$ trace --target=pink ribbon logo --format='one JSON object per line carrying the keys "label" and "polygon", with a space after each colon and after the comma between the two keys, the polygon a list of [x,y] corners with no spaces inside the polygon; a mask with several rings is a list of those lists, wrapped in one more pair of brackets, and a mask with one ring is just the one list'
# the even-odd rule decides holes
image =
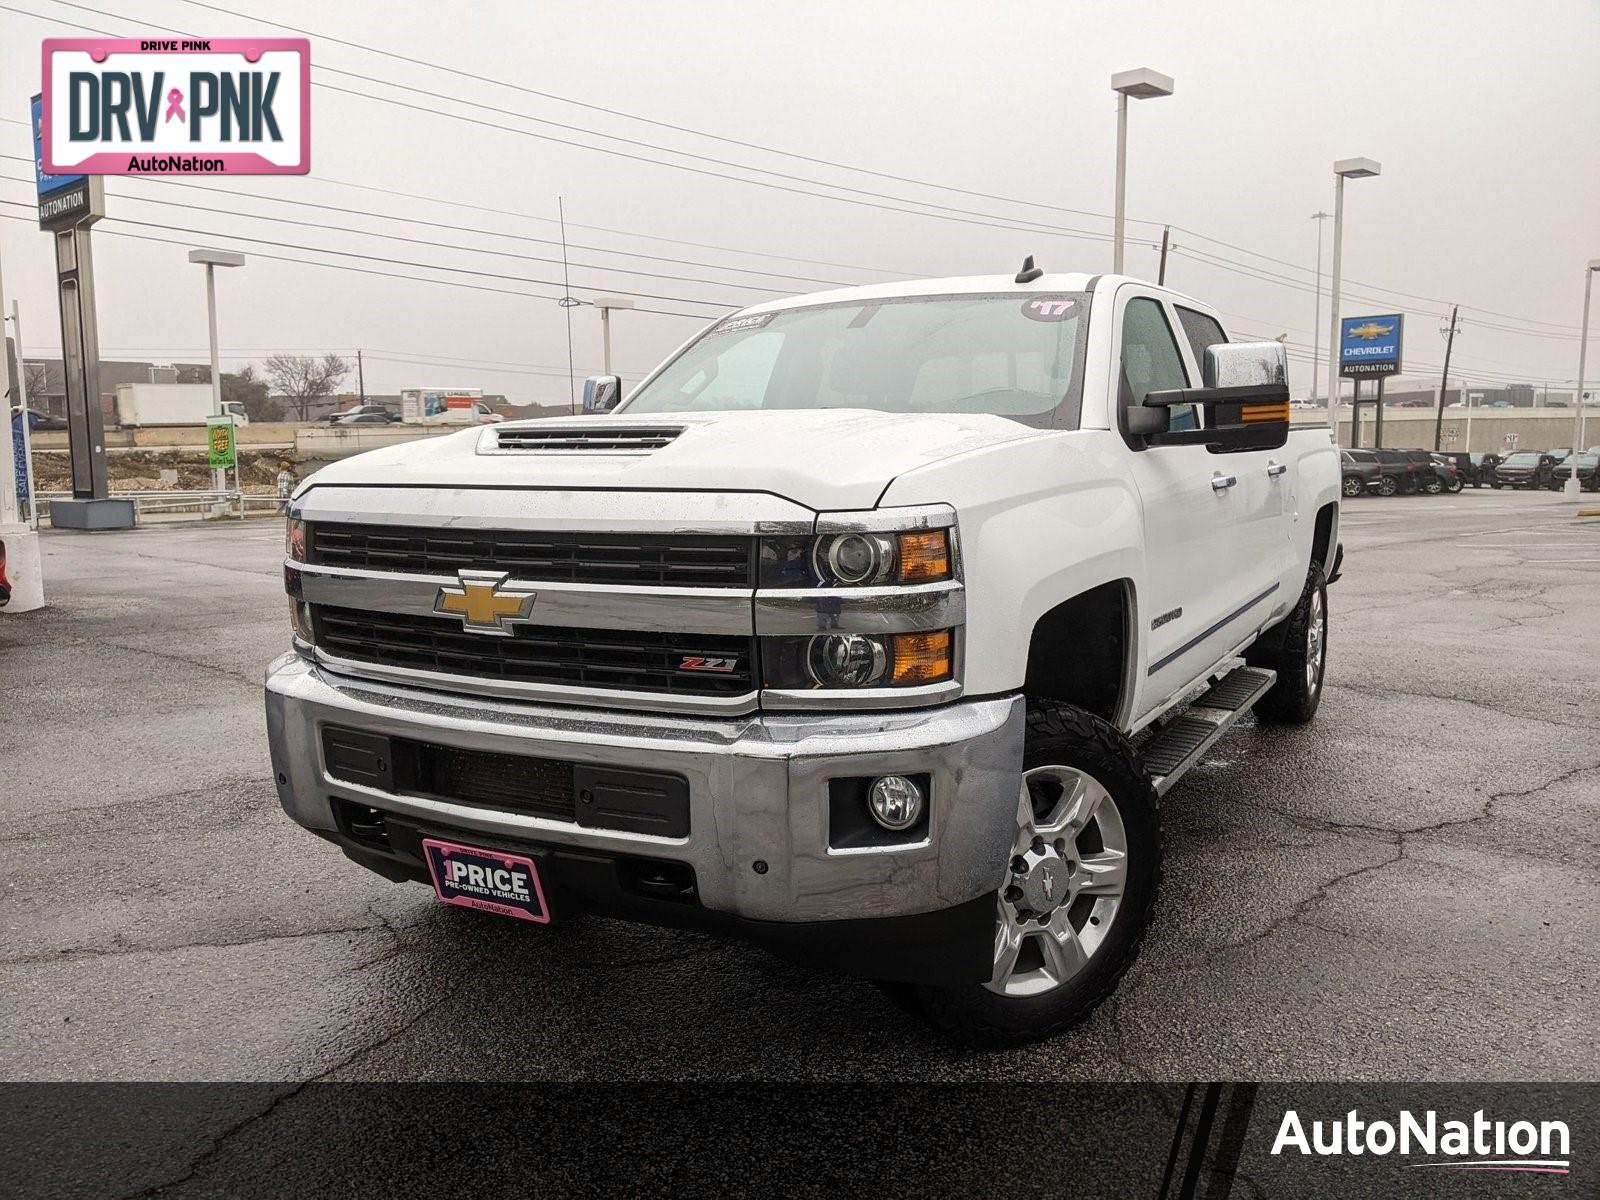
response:
{"label": "pink ribbon logo", "polygon": [[183,94],[181,89],[173,88],[168,95],[169,104],[165,115],[164,122],[170,122],[175,116],[181,121],[186,121],[186,116],[182,106]]}

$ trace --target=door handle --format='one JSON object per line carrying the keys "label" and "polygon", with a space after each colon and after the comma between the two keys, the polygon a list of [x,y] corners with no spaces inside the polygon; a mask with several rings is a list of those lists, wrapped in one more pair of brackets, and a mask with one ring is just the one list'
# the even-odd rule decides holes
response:
{"label": "door handle", "polygon": [[1272,478],[1275,478],[1282,475],[1286,472],[1287,468],[1285,464],[1271,463],[1267,468],[1267,475]]}
{"label": "door handle", "polygon": [[1232,475],[1214,475],[1211,480],[1211,486],[1214,491],[1221,491],[1236,486],[1238,481],[1236,476]]}

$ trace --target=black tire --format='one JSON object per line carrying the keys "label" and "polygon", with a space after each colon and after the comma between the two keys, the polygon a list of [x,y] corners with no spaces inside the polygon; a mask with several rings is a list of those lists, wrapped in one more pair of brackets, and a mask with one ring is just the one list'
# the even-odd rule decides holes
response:
{"label": "black tire", "polygon": [[1444,486],[1439,480],[1434,480],[1423,486],[1421,490],[1425,491],[1428,495],[1438,495],[1444,490]]}
{"label": "black tire", "polygon": [[[1306,724],[1314,717],[1320,702],[1325,674],[1328,638],[1326,588],[1321,565],[1312,563],[1301,596],[1295,607],[1283,621],[1265,632],[1245,653],[1249,665],[1272,669],[1278,673],[1278,679],[1256,704],[1254,711],[1261,722],[1276,724]],[[1320,614],[1320,629],[1314,643],[1308,636],[1316,614]],[[1315,672],[1307,671],[1314,652]]]}
{"label": "black tire", "polygon": [[1361,495],[1364,490],[1363,484],[1360,478],[1356,476],[1344,476],[1342,484],[1342,494],[1348,498],[1353,498]]}
{"label": "black tire", "polygon": [[982,984],[947,987],[885,983],[881,985],[899,1003],[960,1044],[986,1049],[1017,1047],[1056,1036],[1084,1021],[1112,992],[1137,957],[1152,916],[1161,876],[1162,842],[1157,796],[1128,739],[1105,721],[1073,706],[1042,702],[1028,705],[1023,767],[1070,766],[1093,777],[1113,799],[1127,839],[1127,883],[1106,937],[1074,976],[1045,992],[1027,996],[1005,996]]}
{"label": "black tire", "polygon": [[1377,494],[1383,497],[1389,497],[1395,495],[1398,489],[1397,483],[1393,476],[1384,475],[1379,478],[1377,485]]}
{"label": "black tire", "polygon": [[1450,480],[1446,485],[1446,491],[1452,494],[1459,494],[1463,489],[1464,483],[1457,477]]}

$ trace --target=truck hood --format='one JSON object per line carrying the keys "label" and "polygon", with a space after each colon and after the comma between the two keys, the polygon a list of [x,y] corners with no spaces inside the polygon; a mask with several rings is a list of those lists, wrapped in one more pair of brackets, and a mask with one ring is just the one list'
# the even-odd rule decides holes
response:
{"label": "truck hood", "polygon": [[[1042,432],[1003,417],[988,415],[900,414],[855,409],[591,416],[502,423],[377,449],[328,465],[306,481],[306,486],[359,485],[526,487],[569,489],[769,492],[819,511],[872,508],[892,480],[906,471],[1001,443],[1039,437]],[[632,429],[678,431],[665,446],[642,452],[619,453],[581,449],[525,451],[499,449],[499,436],[518,431],[602,435]]]}

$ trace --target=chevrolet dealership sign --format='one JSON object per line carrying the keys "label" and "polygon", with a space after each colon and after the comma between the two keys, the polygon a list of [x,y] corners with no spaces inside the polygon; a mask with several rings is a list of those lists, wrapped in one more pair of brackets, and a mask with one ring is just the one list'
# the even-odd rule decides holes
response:
{"label": "chevrolet dealership sign", "polygon": [[1402,351],[1403,317],[1399,314],[1345,318],[1341,322],[1339,357],[1340,374],[1344,377],[1379,377],[1397,374],[1401,371]]}
{"label": "chevrolet dealership sign", "polygon": [[182,39],[51,38],[43,41],[42,170],[51,175],[162,174],[306,174],[309,170],[309,40],[302,38]]}

